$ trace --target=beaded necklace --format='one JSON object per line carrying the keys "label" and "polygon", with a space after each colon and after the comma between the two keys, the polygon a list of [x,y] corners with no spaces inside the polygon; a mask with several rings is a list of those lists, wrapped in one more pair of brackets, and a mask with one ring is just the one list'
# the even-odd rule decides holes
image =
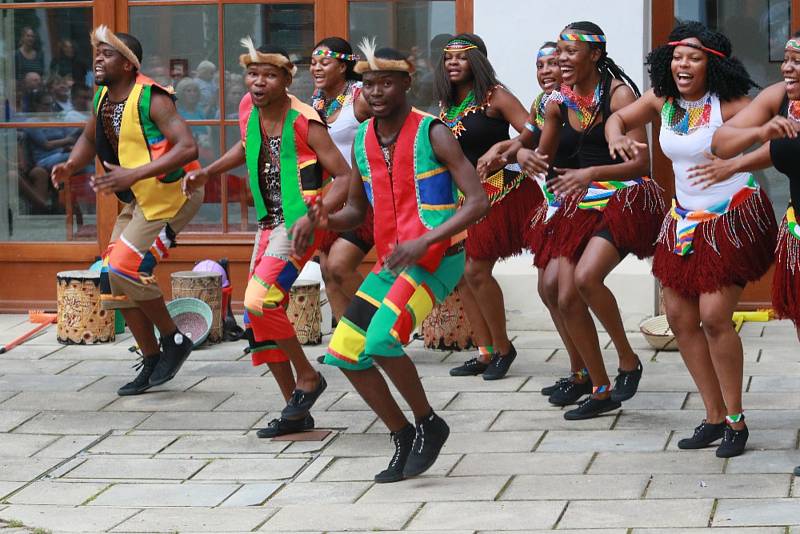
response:
{"label": "beaded necklace", "polygon": [[787,113],[787,117],[796,122],[800,122],[800,101],[793,100],[789,102]]}
{"label": "beaded necklace", "polygon": [[440,120],[446,124],[457,138],[467,129],[463,126],[462,121],[467,115],[480,109],[476,102],[474,92],[470,91],[461,103],[457,106],[452,106],[446,108],[442,107],[439,116]]}
{"label": "beaded necklace", "polygon": [[326,121],[330,117],[343,107],[353,101],[356,93],[353,89],[356,83],[351,80],[347,80],[341,93],[334,98],[329,100],[325,95],[323,89],[316,89],[312,95],[312,107],[319,112]]}
{"label": "beaded necklace", "polygon": [[557,101],[563,102],[567,107],[575,112],[583,130],[589,127],[596,115],[596,111],[602,100],[603,91],[599,82],[591,96],[583,96],[577,95],[571,87],[566,85],[562,86],[558,92],[559,96],[556,96],[555,90],[552,97],[558,99]]}
{"label": "beaded necklace", "polygon": [[668,98],[662,108],[661,116],[663,125],[670,130],[679,135],[687,135],[700,128],[706,126],[710,123],[711,111],[711,93],[696,101],[686,101],[682,99],[677,99]]}

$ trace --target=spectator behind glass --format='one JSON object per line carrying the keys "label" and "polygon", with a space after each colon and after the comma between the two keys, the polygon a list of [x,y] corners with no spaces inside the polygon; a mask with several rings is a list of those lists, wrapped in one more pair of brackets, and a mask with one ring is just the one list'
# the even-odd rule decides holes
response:
{"label": "spectator behind glass", "polygon": [[[225,93],[225,119],[238,119],[238,107],[245,93],[243,76],[236,74],[229,74],[226,80]],[[214,117],[218,119],[221,115],[218,109]]]}
{"label": "spectator behind glass", "polygon": [[199,107],[203,110],[207,117],[213,115],[216,110],[217,104],[217,83],[215,83],[215,76],[217,69],[214,63],[204,60],[199,63],[197,67],[196,76],[195,80],[199,87],[200,95]]}
{"label": "spectator behind glass", "polygon": [[43,77],[44,71],[44,60],[43,55],[39,47],[39,41],[36,33],[29,25],[22,28],[19,42],[19,46],[16,50],[14,55],[15,67],[15,79],[19,81],[24,79],[26,74],[33,71]]}
{"label": "spectator behind glass", "polygon": [[[53,166],[67,160],[71,149],[78,137],[75,133],[74,128],[56,127],[40,128],[26,129],[26,133],[31,143],[31,150],[34,163],[47,171],[48,175]],[[51,94],[39,92],[34,99],[34,112],[44,116],[29,119],[33,121],[39,121],[52,119],[44,114],[53,113],[55,101]]]}
{"label": "spectator behind glass", "polygon": [[158,55],[153,55],[145,58],[145,59],[142,65],[142,72],[164,88],[172,84],[169,77],[169,70],[163,58]]}
{"label": "spectator behind glass", "polygon": [[70,89],[66,79],[58,74],[53,74],[48,80],[46,86],[46,91],[53,96],[55,103],[55,111],[64,112],[70,111],[73,107],[71,101]]}
{"label": "spectator behind glass", "polygon": [[[191,120],[205,120],[207,116],[204,111],[199,105],[200,101],[200,89],[196,80],[192,78],[182,78],[175,87],[177,100],[176,106],[178,112],[184,119]],[[210,148],[210,132],[209,127],[198,125],[189,125],[200,149]]]}
{"label": "spectator behind glass", "polygon": [[412,99],[417,107],[438,116],[439,106],[434,97],[434,84],[436,69],[444,48],[453,36],[449,34],[437,34],[430,42],[430,48],[427,62],[422,62],[423,70],[418,70],[415,76],[417,81],[411,95]]}
{"label": "spectator behind glass", "polygon": [[79,83],[83,83],[89,69],[86,62],[77,56],[77,51],[74,42],[68,38],[62,38],[58,43],[56,51],[56,56],[51,60],[50,67],[50,71],[52,75],[58,75],[65,78],[68,82]]}
{"label": "spectator behind glass", "polygon": [[177,87],[177,83],[188,76],[188,61],[184,59],[170,59],[170,71],[171,83],[173,87]]}
{"label": "spectator behind glass", "polygon": [[33,112],[34,106],[33,100],[38,93],[42,92],[42,78],[37,72],[27,72],[21,82],[21,87],[17,93],[19,101],[18,102],[17,109],[24,113],[28,113]]}

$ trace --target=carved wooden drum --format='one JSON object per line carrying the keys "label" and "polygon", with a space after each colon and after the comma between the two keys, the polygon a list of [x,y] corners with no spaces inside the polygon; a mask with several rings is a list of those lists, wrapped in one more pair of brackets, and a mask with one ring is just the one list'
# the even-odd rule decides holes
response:
{"label": "carved wooden drum", "polygon": [[57,340],[64,344],[85,344],[115,341],[114,310],[104,310],[101,305],[100,276],[99,272],[87,270],[57,272]]}
{"label": "carved wooden drum", "polygon": [[290,299],[287,308],[287,315],[295,330],[300,344],[315,345],[321,343],[322,336],[321,331],[321,316],[320,283],[316,281],[297,279],[290,290]]}

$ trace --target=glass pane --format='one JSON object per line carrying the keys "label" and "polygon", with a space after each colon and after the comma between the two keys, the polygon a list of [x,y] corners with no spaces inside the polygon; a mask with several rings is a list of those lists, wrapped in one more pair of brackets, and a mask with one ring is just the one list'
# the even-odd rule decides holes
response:
{"label": "glass pane", "polygon": [[88,178],[94,171],[93,165],[86,168],[71,179],[68,187],[54,188],[49,179],[50,172],[53,166],[66,160],[70,150],[80,132],[80,128],[46,127],[47,128],[0,129],[0,175],[7,177],[0,181],[0,210],[4,215],[0,220],[0,241],[45,241],[96,240],[96,210],[95,195],[88,183]]}
{"label": "glass pane", "polygon": [[238,117],[238,102],[230,92],[240,92],[240,78],[242,71],[238,57],[245,51],[239,43],[241,38],[250,35],[257,46],[268,44],[278,45],[286,49],[298,69],[290,91],[301,100],[309,102],[313,87],[309,70],[310,56],[314,43],[314,8],[312,4],[238,5],[225,5],[224,16],[224,24],[225,38],[224,47],[226,86],[226,102],[225,113],[228,118]]}
{"label": "glass pane", "polygon": [[[248,175],[245,167],[241,166],[228,172],[221,180],[216,180],[217,188],[223,179],[227,182],[229,232],[252,232],[256,230],[257,217],[252,198],[249,191]],[[241,141],[238,126],[226,126],[226,144],[228,148]]]}
{"label": "glass pane", "polygon": [[[221,190],[213,186],[207,187],[203,205],[187,227],[185,231],[192,232],[217,233],[222,232]],[[220,157],[219,127],[190,125],[198,145],[200,165],[205,166]]]}
{"label": "glass pane", "polygon": [[[715,0],[675,0],[675,18],[682,20],[696,20],[727,35],[732,42],[734,55],[742,61],[753,79],[763,88],[784,78],[779,70],[783,58],[783,51],[790,34],[790,0],[727,0],[723,2]],[[785,176],[771,168],[766,171],[755,173],[760,183],[764,187],[773,203],[775,211],[779,214],[784,212],[789,201],[788,182]],[[753,90],[754,97],[758,90]]]}
{"label": "glass pane", "polygon": [[199,120],[213,118],[218,114],[219,77],[218,70],[218,26],[217,7],[212,5],[188,6],[146,6],[130,8],[130,31],[142,42],[144,57],[141,71],[163,85],[172,85],[176,91],[178,111],[187,119]]}
{"label": "glass pane", "polygon": [[[42,120],[54,121],[75,120],[66,116],[74,107],[69,93],[74,85],[91,87],[92,81],[90,69],[92,56],[89,34],[93,17],[90,8],[60,9],[13,9],[0,11],[0,50],[5,51],[0,54],[0,98],[3,104],[2,121],[23,121],[33,117]],[[49,105],[40,101],[44,95],[48,95]]]}
{"label": "glass pane", "polygon": [[407,53],[410,59],[416,64],[417,72],[414,78],[410,99],[413,105],[420,109],[438,114],[438,104],[434,101],[433,92],[434,69],[441,53],[440,45],[431,45],[432,41],[438,34],[453,34],[455,30],[455,2],[448,0],[434,0],[430,1],[416,0],[402,1],[350,1],[349,9],[350,42],[355,44],[361,41],[362,37],[376,36],[378,47],[387,46],[393,47]]}

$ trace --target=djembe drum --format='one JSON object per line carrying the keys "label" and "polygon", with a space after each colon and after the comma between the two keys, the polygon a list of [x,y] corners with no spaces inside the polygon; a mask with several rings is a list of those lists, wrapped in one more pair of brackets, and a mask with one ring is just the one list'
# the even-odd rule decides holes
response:
{"label": "djembe drum", "polygon": [[290,290],[290,299],[287,308],[287,315],[294,328],[300,343],[306,345],[315,345],[321,343],[322,336],[321,331],[321,316],[320,283],[316,281],[297,279]]}
{"label": "djembe drum", "polygon": [[218,273],[199,271],[178,271],[171,274],[172,294],[173,299],[188,297],[196,298],[208,304],[212,311],[212,322],[207,340],[211,343],[218,343],[222,341],[223,328],[222,297],[222,276]]}
{"label": "djembe drum", "polygon": [[95,271],[87,270],[57,272],[57,341],[64,344],[85,344],[115,341],[114,311],[103,309],[101,304],[100,273]]}
{"label": "djembe drum", "polygon": [[465,350],[473,347],[472,328],[464,311],[458,287],[442,303],[435,306],[420,327],[423,337],[425,348],[437,350]]}

